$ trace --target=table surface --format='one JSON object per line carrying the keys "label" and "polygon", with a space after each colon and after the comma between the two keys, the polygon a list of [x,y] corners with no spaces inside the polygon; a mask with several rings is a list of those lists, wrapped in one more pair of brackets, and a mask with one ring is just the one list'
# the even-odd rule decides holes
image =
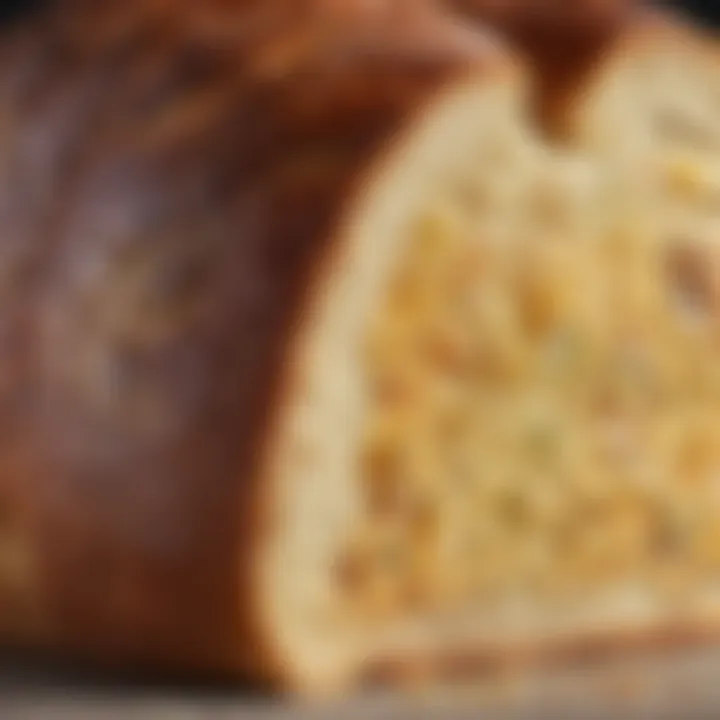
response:
{"label": "table surface", "polygon": [[462,718],[511,718],[554,719],[603,718],[720,718],[720,648],[705,648],[682,654],[628,658],[594,667],[577,668],[532,675],[506,677],[461,688],[417,691],[405,696],[376,695],[357,698],[348,703],[312,707],[271,700],[241,690],[123,685],[89,680],[63,670],[36,667],[10,658],[0,658],[0,719],[5,720],[203,720],[317,720],[384,718],[399,720]]}

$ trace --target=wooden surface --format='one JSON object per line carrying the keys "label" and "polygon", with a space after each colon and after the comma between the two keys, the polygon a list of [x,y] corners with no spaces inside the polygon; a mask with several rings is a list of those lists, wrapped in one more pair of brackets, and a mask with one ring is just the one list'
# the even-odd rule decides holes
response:
{"label": "wooden surface", "polygon": [[452,691],[416,691],[404,697],[371,696],[357,698],[351,703],[321,707],[303,707],[269,700],[241,690],[170,687],[130,684],[118,685],[47,668],[39,669],[8,659],[0,660],[0,720],[226,720],[319,720],[385,718],[395,720],[475,718],[581,719],[586,718],[676,718],[683,720],[720,718],[720,649],[705,649],[682,655],[627,659],[600,667],[571,670],[527,677],[507,677]]}

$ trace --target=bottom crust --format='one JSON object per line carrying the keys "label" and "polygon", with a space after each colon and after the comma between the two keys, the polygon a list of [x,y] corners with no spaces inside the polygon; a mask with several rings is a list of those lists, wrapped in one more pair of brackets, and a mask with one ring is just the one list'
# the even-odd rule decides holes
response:
{"label": "bottom crust", "polygon": [[465,682],[510,674],[569,669],[591,666],[629,656],[652,656],[682,649],[695,649],[720,643],[720,618],[713,621],[707,620],[670,622],[650,628],[625,629],[615,632],[588,633],[571,637],[503,647],[479,644],[471,648],[462,648],[406,654],[387,654],[370,664],[364,675],[364,681],[373,686],[411,686],[434,682]]}

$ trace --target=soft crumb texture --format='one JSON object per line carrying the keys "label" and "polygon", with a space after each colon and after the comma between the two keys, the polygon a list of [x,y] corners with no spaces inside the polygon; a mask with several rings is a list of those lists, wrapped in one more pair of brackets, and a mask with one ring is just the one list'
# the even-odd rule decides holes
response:
{"label": "soft crumb texture", "polygon": [[[566,149],[515,139],[506,149],[500,136],[492,147],[504,157],[502,168],[478,157],[477,169],[447,183],[423,204],[408,232],[408,249],[367,335],[365,365],[372,401],[359,458],[366,517],[340,563],[348,601],[362,621],[376,623],[411,614],[470,613],[481,637],[517,637],[546,633],[591,631],[601,617],[617,627],[644,613],[671,620],[713,603],[720,588],[720,432],[717,421],[720,402],[718,323],[720,308],[720,137],[698,91],[680,100],[661,86],[674,78],[680,95],[682,63],[658,58],[656,66],[639,57],[655,107],[636,112],[637,132],[655,131],[634,155],[623,157],[622,145]],[[703,88],[720,78],[714,67]],[[629,156],[636,173],[623,172]],[[628,60],[628,75],[639,70]]]}

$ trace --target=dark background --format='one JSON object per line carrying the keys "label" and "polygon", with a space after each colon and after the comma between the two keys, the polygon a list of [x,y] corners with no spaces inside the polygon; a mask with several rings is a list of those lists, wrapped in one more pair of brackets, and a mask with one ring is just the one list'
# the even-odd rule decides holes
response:
{"label": "dark background", "polygon": [[[702,20],[720,27],[720,0],[668,0],[665,4],[689,11]],[[20,16],[25,12],[31,12],[32,8],[41,4],[44,0],[0,0],[0,21],[5,21]],[[574,0],[567,0],[568,4]]]}
{"label": "dark background", "polygon": [[666,3],[666,4],[690,11],[699,18],[703,19],[714,24],[715,26],[720,27],[720,0],[687,0],[681,1],[677,0],[673,2]]}

